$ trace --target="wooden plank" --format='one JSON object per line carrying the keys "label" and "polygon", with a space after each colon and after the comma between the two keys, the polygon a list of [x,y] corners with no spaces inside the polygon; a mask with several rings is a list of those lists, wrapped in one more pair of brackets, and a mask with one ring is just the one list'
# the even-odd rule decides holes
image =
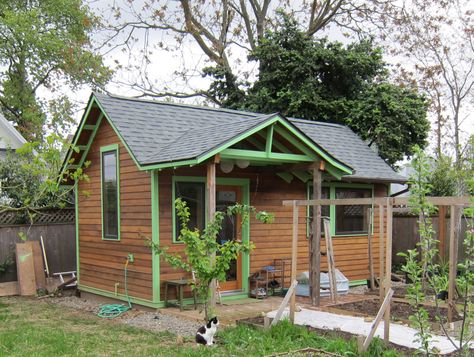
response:
{"label": "wooden plank", "polygon": [[367,225],[368,233],[367,237],[368,241],[367,245],[369,264],[369,272],[370,276],[371,290],[374,290],[375,286],[374,269],[373,263],[372,242],[372,214],[373,210],[370,208],[366,211],[368,211],[367,218]]}
{"label": "wooden plank", "polygon": [[[312,230],[312,234],[310,237],[309,257],[310,267],[309,271],[310,273],[310,296],[312,305],[318,307],[320,306],[320,282],[321,260],[321,252],[320,248],[321,234],[321,205],[313,205]],[[321,188],[322,180],[319,164],[312,170],[313,176],[313,196],[315,200],[321,199]]]}
{"label": "wooden plank", "polygon": [[[208,222],[213,221],[216,211],[216,165],[214,160],[207,163],[207,173],[206,188],[208,207],[207,214]],[[211,282],[210,291],[211,296],[210,301],[210,305],[211,309],[215,309],[216,305],[217,298],[216,291],[217,287],[217,283],[215,279]],[[213,260],[215,260],[215,252],[213,255]]]}
{"label": "wooden plank", "polygon": [[384,256],[385,252],[384,243],[384,233],[385,229],[384,222],[384,206],[380,204],[379,209],[379,252],[379,288],[380,304],[382,304],[385,295],[384,286]]}
{"label": "wooden plank", "polygon": [[36,284],[33,251],[31,242],[27,242],[23,243],[16,243],[16,253],[17,273],[20,295],[24,295],[28,296],[36,294]]}
{"label": "wooden plank", "polygon": [[[385,259],[386,263],[385,270],[385,284],[384,289],[386,293],[391,289],[391,281],[392,247],[392,232],[393,220],[392,205],[393,199],[387,197],[387,236],[386,255]],[[384,339],[387,344],[389,342],[390,326],[390,305],[388,305],[385,310],[384,333]]]}
{"label": "wooden plank", "polygon": [[[387,198],[378,197],[374,198],[366,198],[344,199],[332,199],[310,200],[296,200],[296,205],[300,206],[317,205],[315,204],[324,205],[361,205],[384,204],[385,199]],[[470,196],[464,196],[462,197],[427,197],[427,201],[435,205],[441,206],[442,205],[470,205]],[[392,205],[408,205],[409,201],[408,197],[398,197],[392,198],[393,202]],[[285,206],[293,206],[293,200],[284,200],[282,204]]]}
{"label": "wooden plank", "polygon": [[332,244],[332,239],[330,231],[330,220],[325,217],[324,220],[324,229],[326,245],[327,258],[328,272],[331,299],[333,303],[337,303],[337,281],[335,273],[335,269],[334,254]]}
{"label": "wooden plank", "polygon": [[[295,281],[297,272],[297,254],[298,232],[298,206],[295,204],[293,207],[293,224],[292,247],[292,251],[291,258],[292,256],[291,265],[291,281]],[[296,300],[296,293],[295,291],[291,294],[290,309],[290,321],[294,324],[294,319]]]}
{"label": "wooden plank", "polygon": [[363,353],[366,352],[371,342],[379,324],[386,310],[390,305],[391,300],[394,293],[394,292],[391,288],[386,295],[382,304],[371,327],[371,329],[368,335],[363,343],[360,339],[358,340],[359,346],[359,353]]}
{"label": "wooden plank", "polygon": [[35,278],[36,284],[36,289],[46,289],[45,267],[43,261],[42,251],[40,245],[38,241],[31,241],[33,255],[34,269]]}
{"label": "wooden plank", "polygon": [[439,237],[438,235],[439,245],[439,254],[442,259],[446,258],[445,257],[446,249],[446,206],[439,206],[438,213],[439,218],[438,221],[438,231]]}
{"label": "wooden plank", "polygon": [[449,264],[448,287],[448,322],[453,322],[453,318],[455,313],[455,305],[454,301],[455,295],[455,281],[457,273],[458,242],[458,236],[456,233],[456,227],[459,221],[460,215],[460,208],[453,205],[450,210],[450,225],[449,258]]}
{"label": "wooden plank", "polygon": [[19,289],[19,285],[17,281],[12,281],[14,282],[10,282],[0,283],[0,297],[19,295],[20,293]]}
{"label": "wooden plank", "polygon": [[[295,290],[298,283],[297,280],[293,280],[291,285],[286,294],[271,324],[271,326],[276,325],[281,318],[282,315],[291,297],[294,296]],[[293,320],[294,322],[294,316],[293,318],[292,322]]]}

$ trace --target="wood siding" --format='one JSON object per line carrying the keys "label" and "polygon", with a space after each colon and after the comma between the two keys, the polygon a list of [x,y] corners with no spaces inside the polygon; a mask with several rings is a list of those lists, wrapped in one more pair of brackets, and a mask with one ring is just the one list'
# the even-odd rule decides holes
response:
{"label": "wood siding", "polygon": [[[124,267],[126,259],[129,253],[134,254],[135,262],[128,267],[128,288],[130,297],[152,300],[152,256],[149,248],[145,246],[144,238],[139,237],[141,233],[151,238],[151,178],[150,173],[139,171],[133,160],[108,122],[104,119],[101,124],[87,157],[91,164],[84,172],[90,177],[90,182],[79,182],[79,192],[87,191],[90,196],[79,195],[79,241],[80,285],[104,290],[114,293],[118,282],[118,292],[124,294]],[[102,240],[101,209],[100,147],[113,144],[119,144],[120,190],[120,226],[121,232],[120,241]]]}

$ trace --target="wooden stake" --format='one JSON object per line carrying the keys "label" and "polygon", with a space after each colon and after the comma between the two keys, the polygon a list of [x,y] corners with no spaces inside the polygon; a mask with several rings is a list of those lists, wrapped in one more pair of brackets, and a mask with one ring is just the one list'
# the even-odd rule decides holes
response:
{"label": "wooden stake", "polygon": [[450,227],[449,250],[449,263],[448,298],[448,322],[453,322],[453,318],[455,313],[454,305],[455,289],[455,282],[457,271],[458,242],[458,236],[456,233],[457,229],[458,218],[460,210],[457,206],[451,206],[450,211]]}
{"label": "wooden stake", "polygon": [[384,233],[385,229],[384,224],[384,207],[381,203],[379,206],[379,240],[380,238],[379,247],[379,290],[380,304],[382,304],[385,295],[384,286],[384,263],[385,265],[384,258],[385,253],[384,242]]}
{"label": "wooden stake", "polygon": [[[384,287],[386,294],[387,294],[391,288],[391,279],[392,247],[392,229],[393,225],[392,200],[391,198],[387,198],[387,238],[386,253],[385,282]],[[384,334],[384,338],[385,342],[389,343],[390,323],[390,305],[388,305],[385,311]]]}
{"label": "wooden stake", "polygon": [[441,258],[445,258],[446,252],[446,206],[442,205],[443,206],[439,206],[438,215],[438,228],[439,248],[439,254]]}
{"label": "wooden stake", "polygon": [[374,290],[375,286],[374,271],[373,263],[372,244],[372,209],[370,208],[366,211],[368,212],[367,217],[367,223],[368,235],[367,233],[368,241],[368,247],[369,269],[370,279],[371,289],[369,290]]}
{"label": "wooden stake", "polygon": [[[321,205],[313,205],[312,230],[312,234],[310,238],[310,247],[309,251],[310,257],[310,292],[311,302],[313,306],[320,307],[320,284],[321,254],[320,250],[321,232]],[[322,176],[319,167],[313,167],[313,199],[321,199],[321,190]]]}
{"label": "wooden stake", "polygon": [[358,349],[359,353],[364,353],[368,348],[371,342],[379,324],[387,308],[390,308],[390,302],[394,292],[391,288],[385,297],[383,302],[371,327],[371,329],[368,335],[364,341],[363,337],[358,339]]}
{"label": "wooden stake", "polygon": [[[294,295],[295,290],[298,283],[297,280],[293,280],[290,287],[285,296],[271,324],[272,326],[278,323],[288,303],[288,302]],[[294,315],[293,318],[292,323],[294,320]],[[293,310],[293,315],[294,313],[294,308]]]}
{"label": "wooden stake", "polygon": [[330,293],[332,302],[335,303],[337,302],[337,281],[335,271],[335,265],[333,248],[332,243],[332,238],[330,232],[330,220],[325,217],[324,220],[324,229],[326,245],[326,252],[327,250],[326,258],[327,256],[328,273],[330,288]]}
{"label": "wooden stake", "polygon": [[[296,279],[297,270],[297,266],[298,232],[298,207],[295,202],[293,206],[293,227],[292,246],[292,250],[291,273],[291,280],[293,283]],[[296,290],[291,294],[290,307],[290,321],[294,324],[294,319],[296,300]]]}
{"label": "wooden stake", "polygon": [[[216,209],[216,165],[214,160],[207,163],[207,175],[206,190],[208,200],[207,221],[209,222],[213,220],[215,215]],[[211,296],[210,301],[210,306],[211,310],[215,309],[216,305],[216,287],[217,285],[215,280],[211,281],[210,291]],[[212,257],[213,261],[215,261],[215,252]]]}

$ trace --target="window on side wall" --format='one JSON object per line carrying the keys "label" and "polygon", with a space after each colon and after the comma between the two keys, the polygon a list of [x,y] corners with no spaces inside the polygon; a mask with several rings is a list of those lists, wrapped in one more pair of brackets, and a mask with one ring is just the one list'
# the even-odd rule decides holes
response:
{"label": "window on side wall", "polygon": [[[346,206],[336,206],[335,234],[338,235],[363,234],[367,234],[368,208],[372,207],[369,205],[348,205]],[[346,188],[336,188],[336,199],[363,198],[372,198],[372,189]]]}
{"label": "window on side wall", "polygon": [[[190,213],[188,228],[192,230],[196,229],[203,230],[205,225],[205,184],[201,182],[175,182],[175,199],[180,198],[186,203]],[[175,212],[175,219],[174,226],[175,224],[174,240],[175,242],[179,241],[179,237],[181,229],[181,223],[177,213],[176,208],[174,208]],[[172,206],[175,207],[174,201]]]}
{"label": "window on side wall", "polygon": [[113,148],[115,149],[101,151],[102,197],[102,223],[103,239],[111,239],[120,240],[119,206],[119,181],[118,152],[118,148]]}

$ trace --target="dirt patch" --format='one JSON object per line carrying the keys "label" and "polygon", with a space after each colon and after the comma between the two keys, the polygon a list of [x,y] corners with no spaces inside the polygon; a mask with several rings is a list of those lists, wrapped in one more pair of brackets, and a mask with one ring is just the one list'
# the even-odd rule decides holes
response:
{"label": "dirt patch", "polygon": [[[376,316],[380,307],[378,300],[366,300],[364,301],[353,302],[334,306],[335,308],[360,314],[371,316]],[[415,310],[408,303],[393,301],[390,308],[391,319],[394,321],[401,321],[399,320],[407,321],[409,320],[409,316],[414,314]],[[429,321],[433,323],[437,322],[436,320],[436,316],[447,316],[447,308],[443,307],[439,307],[439,313],[435,306],[424,306],[429,316]]]}

